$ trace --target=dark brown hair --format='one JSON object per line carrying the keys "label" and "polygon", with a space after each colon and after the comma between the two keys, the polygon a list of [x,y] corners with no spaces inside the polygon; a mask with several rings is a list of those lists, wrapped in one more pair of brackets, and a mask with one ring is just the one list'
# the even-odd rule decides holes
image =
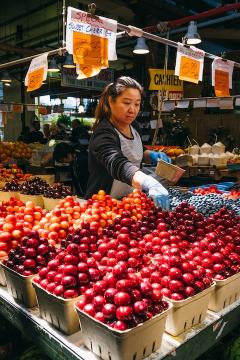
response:
{"label": "dark brown hair", "polygon": [[109,97],[111,97],[114,103],[116,101],[117,97],[123,93],[128,88],[140,90],[139,91],[141,95],[143,92],[143,88],[137,81],[130,77],[122,76],[117,79],[106,87],[101,95],[100,99],[95,111],[95,116],[96,120],[94,125],[93,127],[93,131],[94,131],[100,122],[107,118],[109,119],[111,115],[111,111],[109,101]]}

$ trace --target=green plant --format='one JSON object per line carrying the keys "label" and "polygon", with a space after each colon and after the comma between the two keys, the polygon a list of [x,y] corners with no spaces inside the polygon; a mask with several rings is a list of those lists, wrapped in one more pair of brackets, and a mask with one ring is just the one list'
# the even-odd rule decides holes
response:
{"label": "green plant", "polygon": [[185,122],[187,122],[189,117],[189,113],[184,120],[180,119],[181,118],[177,119],[175,114],[173,114],[173,115],[170,119],[166,120],[163,121],[163,127],[166,140],[167,144],[164,145],[179,145],[180,147],[184,147],[187,143],[187,137],[191,135],[189,128],[185,126]]}
{"label": "green plant", "polygon": [[71,127],[71,121],[70,116],[69,116],[62,114],[58,116],[57,120],[57,124],[62,123],[70,127]]}

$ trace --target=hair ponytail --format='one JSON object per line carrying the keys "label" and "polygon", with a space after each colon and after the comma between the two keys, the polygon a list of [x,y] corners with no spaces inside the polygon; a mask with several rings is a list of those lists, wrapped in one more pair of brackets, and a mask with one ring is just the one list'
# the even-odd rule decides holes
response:
{"label": "hair ponytail", "polygon": [[107,118],[108,120],[111,116],[111,110],[109,102],[109,97],[111,97],[114,103],[116,101],[117,97],[123,93],[126,89],[130,88],[138,90],[142,95],[143,91],[143,87],[135,80],[130,77],[122,76],[115,80],[115,82],[108,85],[104,90],[100,97],[100,99],[95,111],[95,116],[96,120],[94,125],[93,126],[93,131],[96,129],[100,122]]}

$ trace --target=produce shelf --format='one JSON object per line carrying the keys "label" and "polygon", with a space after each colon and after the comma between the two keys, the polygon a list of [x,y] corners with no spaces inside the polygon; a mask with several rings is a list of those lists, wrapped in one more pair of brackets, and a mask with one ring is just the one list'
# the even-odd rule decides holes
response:
{"label": "produce shelf", "polygon": [[[14,325],[23,332],[35,343],[40,347],[54,360],[97,360],[101,359],[84,347],[81,330],[69,336],[63,334],[40,317],[39,307],[27,309],[13,299],[7,291],[7,288],[0,286],[0,313]],[[190,360],[194,360],[236,327],[239,325],[240,311],[240,299],[218,313],[208,311],[207,316],[202,323],[192,327],[191,329],[175,337],[171,336],[166,333],[163,336],[163,342],[161,348],[143,360],[180,360],[185,359]]]}

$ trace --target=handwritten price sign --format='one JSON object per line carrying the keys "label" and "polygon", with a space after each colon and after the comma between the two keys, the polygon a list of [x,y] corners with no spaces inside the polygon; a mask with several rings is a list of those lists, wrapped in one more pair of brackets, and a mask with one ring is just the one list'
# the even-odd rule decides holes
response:
{"label": "handwritten price sign", "polygon": [[197,60],[192,59],[184,56],[181,56],[180,66],[179,73],[179,79],[182,80],[189,81],[194,83],[198,83],[199,81],[200,66],[200,62]]}
{"label": "handwritten price sign", "polygon": [[108,67],[108,38],[103,38],[93,35],[73,32],[73,53],[74,61],[80,64],[84,64],[86,66],[90,65],[95,67],[104,66]]}
{"label": "handwritten price sign", "polygon": [[41,87],[43,80],[44,72],[44,68],[40,68],[40,69],[34,71],[30,73],[29,72],[28,79],[28,85],[27,92],[33,91]]}
{"label": "handwritten price sign", "polygon": [[229,72],[227,72],[215,69],[215,92],[216,96],[223,97],[230,97],[229,88]]}

